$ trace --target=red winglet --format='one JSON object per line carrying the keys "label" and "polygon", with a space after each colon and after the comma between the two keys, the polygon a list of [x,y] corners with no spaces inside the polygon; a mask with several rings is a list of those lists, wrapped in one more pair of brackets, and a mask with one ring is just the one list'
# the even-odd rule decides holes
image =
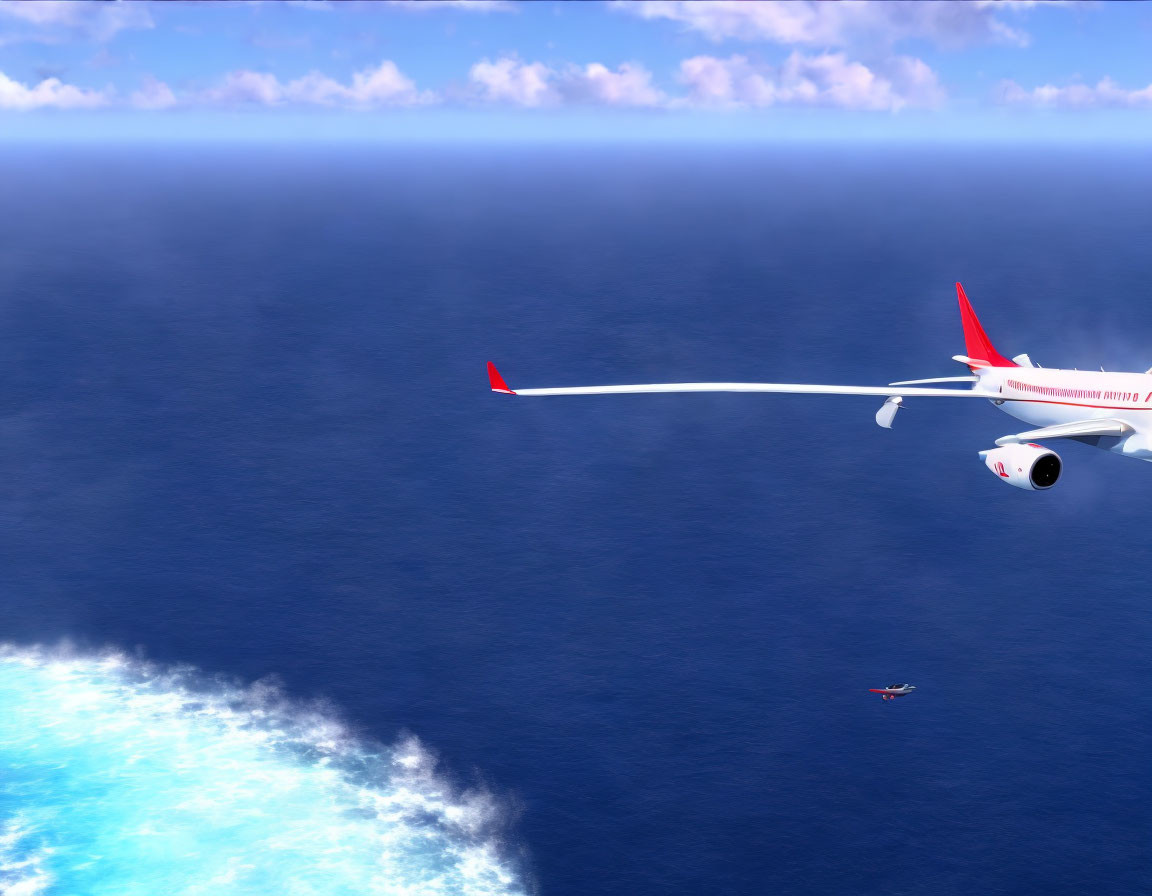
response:
{"label": "red winglet", "polygon": [[491,389],[496,392],[514,395],[517,394],[509,388],[492,362],[488,362],[487,366]]}
{"label": "red winglet", "polygon": [[956,287],[961,313],[967,356],[975,360],[985,361],[992,367],[1017,367],[1016,363],[1005,358],[996,351],[983,329],[961,285],[958,281]]}

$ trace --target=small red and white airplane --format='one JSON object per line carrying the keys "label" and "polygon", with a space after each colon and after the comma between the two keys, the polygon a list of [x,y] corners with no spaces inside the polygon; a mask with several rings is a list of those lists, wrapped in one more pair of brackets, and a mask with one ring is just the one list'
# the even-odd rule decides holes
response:
{"label": "small red and white airplane", "polygon": [[[1057,454],[1035,442],[1051,439],[1073,439],[1129,457],[1152,461],[1152,369],[1143,373],[1103,372],[1043,368],[1033,364],[1025,353],[1007,360],[992,346],[961,286],[956,284],[967,354],[952,357],[967,366],[971,375],[902,381],[884,387],[764,383],[672,383],[578,387],[510,389],[492,363],[487,364],[491,387],[497,393],[521,396],[686,392],[749,392],[881,396],[886,399],[874,418],[881,427],[891,428],[895,416],[906,398],[974,398],[988,400],[1010,415],[1038,427],[997,439],[995,448],[978,452],[988,468],[1006,483],[1025,490],[1050,489],[1060,477],[1063,464]],[[923,387],[941,383],[971,383],[971,389]]]}
{"label": "small red and white airplane", "polygon": [[887,688],[877,689],[868,689],[873,693],[881,694],[883,700],[888,701],[910,694],[916,687],[909,684],[891,684]]}

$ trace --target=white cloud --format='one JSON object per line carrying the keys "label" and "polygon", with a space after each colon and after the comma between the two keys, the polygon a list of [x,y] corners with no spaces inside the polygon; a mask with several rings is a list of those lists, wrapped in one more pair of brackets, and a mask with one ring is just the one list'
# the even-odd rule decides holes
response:
{"label": "white cloud", "polygon": [[504,57],[494,62],[484,59],[473,65],[469,73],[469,79],[476,89],[481,99],[494,102],[504,102],[529,107],[557,103],[558,96],[551,83],[556,73],[542,63],[523,63],[511,57]]}
{"label": "white cloud", "polygon": [[1012,105],[1028,105],[1040,107],[1081,108],[1103,107],[1118,108],[1152,108],[1152,83],[1144,88],[1124,89],[1109,78],[1104,78],[1095,85],[1074,84],[1061,87],[1048,84],[1028,89],[1011,80],[1002,81],[995,94],[995,98],[1002,103]]}
{"label": "white cloud", "polygon": [[88,89],[64,83],[55,77],[47,78],[31,87],[12,79],[0,71],[0,110],[28,110],[49,108],[66,109],[92,108],[105,105],[111,100],[107,92]]}
{"label": "white cloud", "polygon": [[532,107],[587,104],[626,107],[659,107],[667,104],[669,98],[652,84],[652,75],[644,66],[634,63],[622,63],[615,71],[596,61],[582,67],[570,65],[558,70],[540,62],[523,62],[513,57],[504,57],[494,61],[483,59],[471,68],[469,78],[474,97],[482,101]]}
{"label": "white cloud", "polygon": [[414,82],[402,74],[394,62],[385,60],[375,68],[366,69],[354,75],[352,82],[345,95],[350,102],[359,105],[409,105],[422,104],[434,101],[434,95],[427,91],[423,92],[417,91]]}
{"label": "white cloud", "polygon": [[858,43],[889,44],[908,38],[926,38],[946,47],[986,42],[1024,45],[1029,41],[1026,34],[1004,22],[1001,12],[1008,8],[1017,9],[1031,4],[950,0],[911,3],[864,0],[758,0],[711,0],[705,3],[692,0],[618,0],[614,7],[645,18],[673,20],[714,40],[732,39],[826,46],[845,46]]}
{"label": "white cloud", "polygon": [[262,105],[275,105],[284,101],[284,89],[275,75],[247,70],[240,70],[227,73],[216,86],[203,92],[199,98],[210,104],[220,104],[224,105],[252,103]]}
{"label": "white cloud", "polygon": [[[410,11],[427,11],[435,9],[450,8],[482,13],[491,12],[506,12],[515,10],[516,4],[508,0],[386,0],[387,4],[397,6]],[[375,3],[368,3],[370,8]]]}
{"label": "white cloud", "polygon": [[154,25],[147,4],[132,2],[71,2],[67,0],[0,0],[0,16],[22,23],[28,30],[16,35],[5,35],[9,39],[20,39],[52,42],[67,36],[82,37],[99,41],[108,41],[123,29],[151,29]]}
{"label": "white cloud", "polygon": [[331,12],[338,8],[342,11],[351,10],[365,12],[374,12],[386,8],[395,8],[414,13],[423,13],[441,9],[455,9],[478,13],[515,11],[517,4],[512,0],[278,0],[281,4],[317,12]]}
{"label": "white cloud", "polygon": [[945,98],[935,73],[921,60],[910,57],[896,57],[886,62],[880,71],[850,60],[839,52],[807,56],[794,51],[780,67],[758,64],[739,54],[724,58],[698,56],[682,61],[679,80],[688,88],[687,102],[693,105],[766,107],[781,104],[828,106],[852,109],[893,111],[909,106],[935,106]]}
{"label": "white cloud", "polygon": [[150,75],[145,77],[140,88],[131,95],[130,100],[131,105],[137,108],[147,110],[158,110],[170,108],[178,103],[176,96],[167,84]]}
{"label": "white cloud", "polygon": [[615,72],[600,63],[590,63],[582,69],[569,71],[561,80],[561,93],[571,101],[588,102],[611,106],[654,107],[662,105],[668,100],[664,93],[651,84],[652,74],[640,64],[624,63]]}
{"label": "white cloud", "polygon": [[198,94],[194,99],[199,102],[215,105],[240,105],[251,104],[269,106],[292,104],[365,108],[383,106],[409,106],[435,102],[435,95],[427,91],[418,91],[412,81],[401,73],[396,64],[386,59],[375,67],[354,74],[350,83],[344,83],[315,71],[301,78],[282,83],[274,74],[243,70],[230,72],[215,86]]}
{"label": "white cloud", "polygon": [[316,12],[332,12],[338,8],[342,11],[376,12],[382,9],[391,8],[399,9],[416,14],[443,9],[455,9],[475,13],[506,12],[515,11],[518,4],[512,0],[277,0],[280,4]]}

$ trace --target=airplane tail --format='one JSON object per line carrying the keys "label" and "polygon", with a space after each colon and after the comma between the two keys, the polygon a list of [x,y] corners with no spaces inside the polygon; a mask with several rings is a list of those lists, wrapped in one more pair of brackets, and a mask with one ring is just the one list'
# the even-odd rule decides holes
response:
{"label": "airplane tail", "polygon": [[998,353],[986,335],[969,301],[961,284],[957,281],[956,286],[966,346],[966,353],[969,360],[978,363],[968,365],[973,368],[986,366],[999,367],[1015,367],[1019,365]]}

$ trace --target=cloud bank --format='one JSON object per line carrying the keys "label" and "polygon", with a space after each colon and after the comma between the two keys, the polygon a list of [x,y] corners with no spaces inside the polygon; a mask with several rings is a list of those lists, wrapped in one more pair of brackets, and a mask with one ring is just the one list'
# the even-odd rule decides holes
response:
{"label": "cloud bank", "polygon": [[907,39],[926,39],[946,48],[980,43],[1028,44],[1028,35],[1004,22],[1002,14],[1006,9],[1018,9],[1025,4],[940,0],[936,2],[907,3],[810,0],[760,0],[712,0],[703,3],[692,0],[619,0],[615,8],[648,19],[671,20],[716,41],[731,39],[749,41],[764,40],[785,45],[796,44],[844,47],[856,44],[890,44]]}
{"label": "cloud bank", "polygon": [[841,52],[807,56],[794,51],[780,67],[758,64],[739,54],[724,59],[710,56],[699,56],[683,61],[680,66],[680,79],[689,91],[688,100],[692,105],[761,108],[780,104],[826,106],[861,110],[896,111],[907,106],[931,107],[943,102],[944,93],[935,74],[923,61],[910,57],[896,57],[885,64],[883,72],[849,60]]}
{"label": "cloud bank", "polygon": [[652,75],[642,64],[624,63],[613,70],[598,62],[590,63],[582,67],[571,65],[558,70],[540,62],[523,62],[513,57],[504,57],[493,61],[484,59],[472,66],[469,74],[470,98],[476,101],[530,107],[588,104],[621,107],[661,107],[669,104],[668,96],[652,84]]}
{"label": "cloud bank", "polygon": [[435,102],[438,96],[430,91],[421,91],[388,59],[377,65],[355,73],[348,82],[342,82],[315,71],[295,80],[281,81],[275,74],[246,70],[230,71],[210,87],[177,94],[170,85],[151,76],[145,76],[140,87],[126,98],[118,96],[113,89],[95,90],[64,83],[53,76],[33,85],[21,83],[0,72],[0,110],[73,109],[106,106],[127,106],[146,111],[157,111],[183,106],[208,106],[231,107],[254,106],[274,107],[287,105],[359,109],[421,105]]}
{"label": "cloud bank", "polygon": [[1122,88],[1107,76],[1094,85],[1074,84],[1061,87],[1048,84],[1028,89],[1011,80],[1002,81],[995,94],[995,99],[1002,104],[1011,105],[1059,108],[1152,108],[1152,84],[1142,88],[1128,89]]}
{"label": "cloud bank", "polygon": [[47,108],[64,109],[94,108],[107,105],[111,98],[110,92],[87,89],[64,83],[55,77],[47,78],[31,87],[10,78],[0,71],[0,110],[27,110]]}
{"label": "cloud bank", "polygon": [[23,29],[4,36],[11,41],[27,41],[53,43],[68,37],[82,38],[100,42],[111,40],[119,31],[131,29],[150,29],[155,26],[146,3],[100,2],[85,3],[66,0],[39,0],[32,2],[13,0],[0,0],[0,18],[16,21]]}
{"label": "cloud bank", "polygon": [[443,93],[421,89],[389,59],[362,70],[345,82],[315,71],[296,79],[283,80],[273,73],[244,69],[229,72],[207,86],[181,91],[151,76],[145,76],[138,89],[123,97],[110,88],[98,91],[49,78],[30,86],[0,73],[0,109],[85,108],[116,106],[156,111],[185,107],[309,107],[369,110],[449,102],[529,108],[584,106],[639,109],[764,108],[776,105],[804,105],[878,111],[937,106],[945,96],[934,71],[918,58],[899,56],[869,67],[840,53],[804,54],[795,51],[781,64],[774,67],[737,54],[724,58],[702,55],[682,61],[676,78],[685,91],[673,96],[653,83],[653,74],[640,63],[626,62],[612,68],[602,63],[554,65],[507,56],[481,60],[470,67],[465,87]]}
{"label": "cloud bank", "polygon": [[289,104],[334,107],[369,108],[387,106],[411,106],[435,102],[435,95],[428,91],[419,91],[411,80],[402,74],[394,62],[385,59],[378,65],[354,74],[350,82],[344,83],[318,72],[312,72],[299,79],[283,82],[271,73],[242,70],[229,72],[216,85],[187,97],[189,102],[210,105],[251,105],[274,106]]}

